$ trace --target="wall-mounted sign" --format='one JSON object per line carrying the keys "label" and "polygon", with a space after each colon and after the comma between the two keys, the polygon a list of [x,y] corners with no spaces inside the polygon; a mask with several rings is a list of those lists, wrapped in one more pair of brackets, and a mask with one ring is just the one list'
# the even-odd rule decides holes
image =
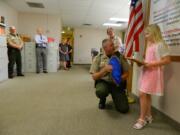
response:
{"label": "wall-mounted sign", "polygon": [[150,20],[150,24],[158,23],[160,27],[164,38],[164,39],[169,46],[171,53],[172,56],[180,56],[180,0],[151,0]]}

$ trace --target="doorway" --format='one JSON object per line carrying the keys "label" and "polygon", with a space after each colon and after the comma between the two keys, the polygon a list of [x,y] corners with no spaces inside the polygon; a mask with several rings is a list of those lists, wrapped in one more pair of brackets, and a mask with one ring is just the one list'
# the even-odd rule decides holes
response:
{"label": "doorway", "polygon": [[61,34],[62,40],[60,41],[63,41],[63,39],[68,39],[69,42],[72,47],[72,56],[70,60],[73,64],[74,50],[74,29],[70,27],[63,27]]}

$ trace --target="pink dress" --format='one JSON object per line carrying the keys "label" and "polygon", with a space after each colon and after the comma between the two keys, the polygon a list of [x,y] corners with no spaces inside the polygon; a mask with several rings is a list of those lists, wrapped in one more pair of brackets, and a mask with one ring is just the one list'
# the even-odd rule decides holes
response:
{"label": "pink dress", "polygon": [[[139,81],[139,90],[144,93],[154,95],[162,96],[163,94],[164,87],[163,72],[163,66],[158,66],[160,67],[147,68],[143,67],[142,70]],[[151,62],[158,61],[163,57],[169,55],[169,51],[168,48],[161,43],[157,44],[155,44],[149,45],[147,49],[146,54],[145,62],[149,63]]]}

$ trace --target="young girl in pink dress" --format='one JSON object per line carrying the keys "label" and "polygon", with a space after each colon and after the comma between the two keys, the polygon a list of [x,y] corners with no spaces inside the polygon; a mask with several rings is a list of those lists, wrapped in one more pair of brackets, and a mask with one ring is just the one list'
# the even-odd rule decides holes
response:
{"label": "young girl in pink dress", "polygon": [[152,24],[147,27],[145,31],[145,37],[147,41],[147,45],[145,59],[145,64],[142,70],[139,80],[140,100],[140,114],[139,118],[133,127],[133,128],[138,129],[142,129],[147,123],[151,123],[153,119],[152,117],[151,110],[151,95],[153,95],[162,96],[163,94],[164,87],[163,74],[163,66],[169,63],[170,63],[170,59],[168,47],[163,40],[159,26],[155,24]]}

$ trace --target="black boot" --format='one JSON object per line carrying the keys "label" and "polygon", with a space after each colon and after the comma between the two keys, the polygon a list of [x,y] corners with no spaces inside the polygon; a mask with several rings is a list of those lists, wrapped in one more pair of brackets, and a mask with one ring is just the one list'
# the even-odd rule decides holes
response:
{"label": "black boot", "polygon": [[10,79],[13,79],[15,77],[12,75],[8,75],[9,80]]}
{"label": "black boot", "polygon": [[18,73],[17,76],[22,77],[24,77],[24,74],[20,73]]}
{"label": "black boot", "polygon": [[99,104],[99,109],[105,109],[106,105],[105,106],[106,100],[107,99],[100,99]]}
{"label": "black boot", "polygon": [[43,71],[43,73],[49,73],[47,71]]}

